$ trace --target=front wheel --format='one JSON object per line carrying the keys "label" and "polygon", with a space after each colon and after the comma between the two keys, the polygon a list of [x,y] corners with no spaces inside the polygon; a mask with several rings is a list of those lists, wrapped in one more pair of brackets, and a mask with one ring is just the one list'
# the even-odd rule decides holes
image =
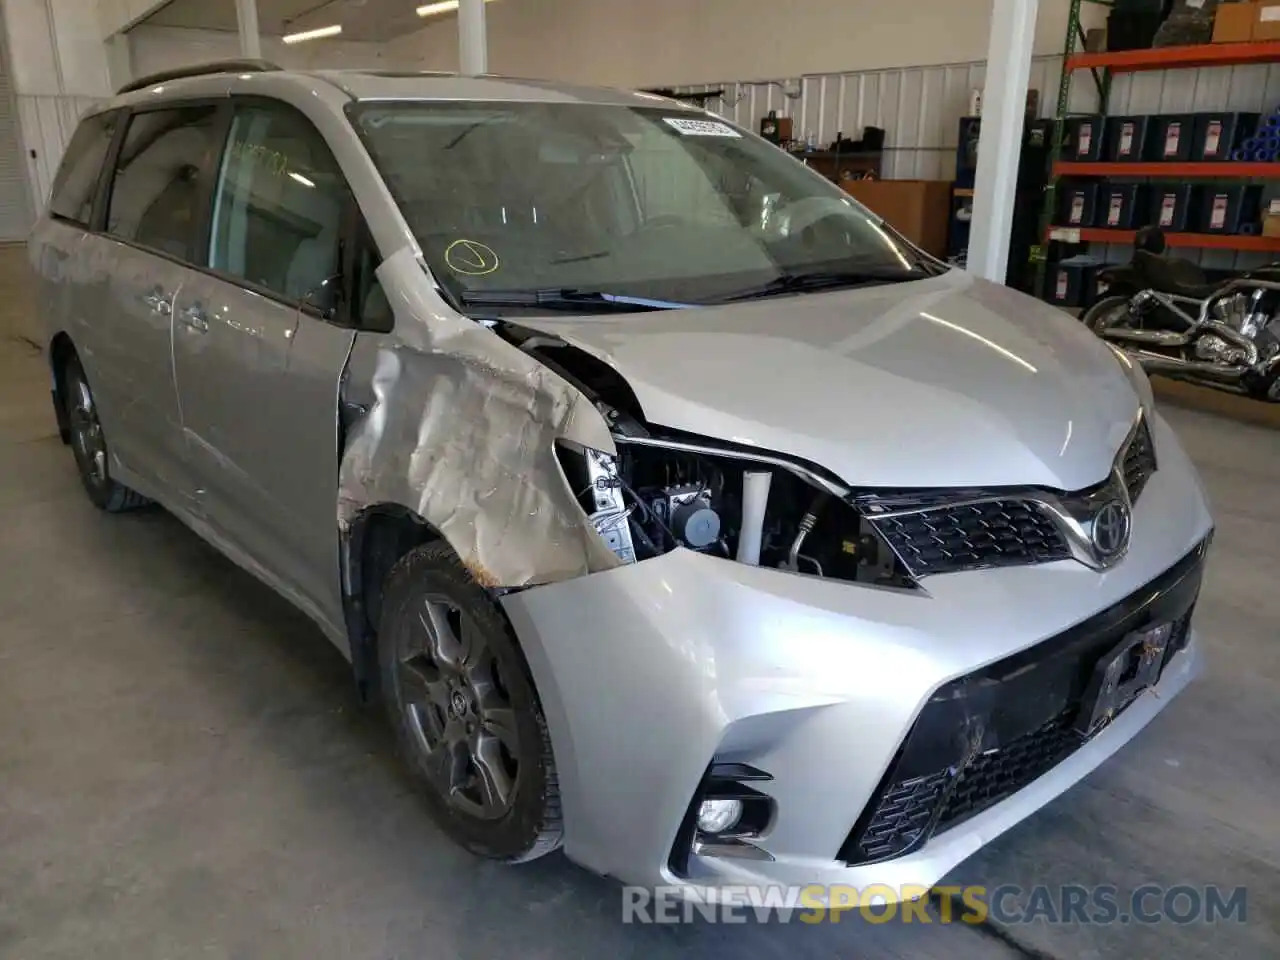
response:
{"label": "front wheel", "polygon": [[1108,296],[1098,301],[1085,312],[1081,318],[1082,323],[1092,331],[1099,335],[1117,319],[1128,311],[1129,298],[1120,296]]}
{"label": "front wheel", "polygon": [[558,783],[547,725],[528,668],[509,625],[485,590],[479,586],[447,544],[435,543],[416,548],[401,559],[388,576],[380,619],[378,645],[383,696],[402,752],[425,793],[433,817],[452,839],[475,854],[510,863],[534,859],[556,849],[561,843],[562,823]]}
{"label": "front wheel", "polygon": [[79,360],[73,356],[65,365],[63,375],[63,402],[70,430],[70,441],[82,483],[91,501],[99,508],[110,513],[122,512],[147,505],[150,501],[111,478],[109,464],[109,453],[93,394]]}

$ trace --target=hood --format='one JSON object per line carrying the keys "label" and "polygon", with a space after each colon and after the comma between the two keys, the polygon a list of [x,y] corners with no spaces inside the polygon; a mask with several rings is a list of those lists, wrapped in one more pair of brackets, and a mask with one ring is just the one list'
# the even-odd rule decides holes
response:
{"label": "hood", "polygon": [[552,334],[610,364],[629,382],[648,422],[798,457],[826,467],[852,486],[901,488],[1031,485],[1074,491],[1103,482],[1138,413],[1138,395],[1108,347],[1068,314],[1025,295],[956,271],[929,280],[693,309],[584,318],[520,319],[521,325]]}

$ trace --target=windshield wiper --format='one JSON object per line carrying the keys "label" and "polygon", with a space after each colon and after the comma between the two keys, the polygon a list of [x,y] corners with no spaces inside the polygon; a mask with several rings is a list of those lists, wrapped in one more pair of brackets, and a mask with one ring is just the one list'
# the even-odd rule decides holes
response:
{"label": "windshield wiper", "polygon": [[730,302],[765,298],[782,294],[853,287],[878,283],[896,283],[925,279],[935,275],[924,271],[894,269],[868,270],[828,270],[799,273],[782,273],[758,287],[750,288],[719,298],[718,302]]}
{"label": "windshield wiper", "polygon": [[458,296],[463,306],[504,307],[525,307],[552,310],[569,310],[583,312],[634,312],[691,308],[692,304],[606,293],[601,291],[586,291],[569,288],[547,288],[523,290],[489,290],[465,291]]}

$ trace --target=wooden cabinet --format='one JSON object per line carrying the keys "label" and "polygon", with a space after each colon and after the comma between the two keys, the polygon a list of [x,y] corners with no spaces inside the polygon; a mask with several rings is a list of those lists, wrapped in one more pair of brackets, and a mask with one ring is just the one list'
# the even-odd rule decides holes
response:
{"label": "wooden cabinet", "polygon": [[947,250],[947,235],[951,209],[951,184],[947,181],[881,180],[852,180],[843,182],[841,186],[858,201],[888,222],[911,241],[934,256],[945,258]]}

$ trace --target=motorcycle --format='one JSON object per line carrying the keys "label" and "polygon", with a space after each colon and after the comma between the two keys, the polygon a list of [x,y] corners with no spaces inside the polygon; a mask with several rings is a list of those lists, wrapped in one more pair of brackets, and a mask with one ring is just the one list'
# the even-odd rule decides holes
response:
{"label": "motorcycle", "polygon": [[1082,321],[1099,336],[1138,360],[1147,372],[1272,402],[1280,402],[1280,263],[1266,266],[1220,283],[1210,283],[1197,265],[1166,255],[1164,234],[1157,228],[1145,228],[1136,239],[1132,263],[1101,270],[1098,278],[1106,293],[1083,314]]}

